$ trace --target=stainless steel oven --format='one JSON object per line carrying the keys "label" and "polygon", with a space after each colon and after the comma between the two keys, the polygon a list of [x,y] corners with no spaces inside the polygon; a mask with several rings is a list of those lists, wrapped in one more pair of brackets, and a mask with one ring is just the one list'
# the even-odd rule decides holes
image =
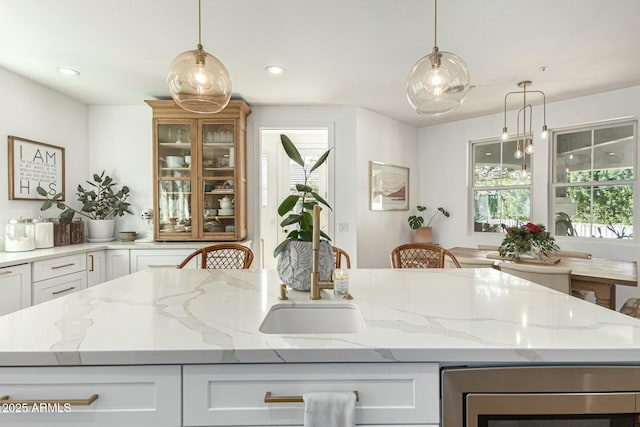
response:
{"label": "stainless steel oven", "polygon": [[481,367],[445,368],[442,372],[442,427],[640,427],[640,366],[520,366],[516,367]]}

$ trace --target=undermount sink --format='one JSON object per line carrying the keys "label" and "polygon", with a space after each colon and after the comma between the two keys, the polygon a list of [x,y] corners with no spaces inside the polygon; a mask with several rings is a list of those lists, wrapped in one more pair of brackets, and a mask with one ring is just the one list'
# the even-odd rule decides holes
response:
{"label": "undermount sink", "polygon": [[344,334],[361,332],[365,330],[365,325],[357,305],[349,303],[329,304],[277,304],[272,307],[265,317],[259,329],[261,333],[270,334]]}

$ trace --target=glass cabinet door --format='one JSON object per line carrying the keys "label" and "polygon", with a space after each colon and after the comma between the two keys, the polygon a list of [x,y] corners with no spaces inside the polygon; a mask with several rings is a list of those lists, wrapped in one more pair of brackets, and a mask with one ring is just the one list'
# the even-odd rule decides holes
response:
{"label": "glass cabinet door", "polygon": [[203,197],[203,217],[202,221],[204,232],[227,233],[235,233],[236,220],[235,205],[236,184],[235,179],[235,144],[234,123],[203,123],[202,128],[202,148],[201,153],[202,157]]}
{"label": "glass cabinet door", "polygon": [[158,124],[157,130],[158,150],[157,162],[158,178],[158,214],[159,236],[177,233],[187,236],[192,234],[191,219],[192,193],[191,194],[192,182],[191,131],[192,127],[190,122]]}

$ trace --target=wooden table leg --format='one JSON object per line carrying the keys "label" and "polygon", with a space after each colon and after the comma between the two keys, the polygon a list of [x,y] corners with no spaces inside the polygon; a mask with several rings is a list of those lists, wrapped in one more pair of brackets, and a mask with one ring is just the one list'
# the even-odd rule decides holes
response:
{"label": "wooden table leg", "polygon": [[616,308],[616,297],[615,284],[595,282],[585,280],[573,279],[572,277],[571,285],[572,289],[585,290],[594,292],[595,296],[596,304],[600,305],[607,308],[615,310]]}

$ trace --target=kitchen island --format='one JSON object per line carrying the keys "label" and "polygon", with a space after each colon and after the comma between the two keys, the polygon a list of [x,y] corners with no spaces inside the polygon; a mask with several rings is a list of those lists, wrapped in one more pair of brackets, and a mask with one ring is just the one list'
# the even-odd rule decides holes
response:
{"label": "kitchen island", "polygon": [[[278,302],[280,280],[274,270],[181,270],[157,268],[142,271],[63,297],[0,318],[0,374],[23,378],[26,370],[41,370],[55,376],[55,372],[68,366],[75,385],[83,377],[82,369],[99,371],[97,375],[135,378],[148,367],[151,375],[176,378],[167,397],[182,402],[182,412],[172,409],[174,416],[160,415],[165,425],[280,425],[302,415],[294,404],[275,409],[262,401],[265,387],[281,388],[285,379],[298,380],[295,390],[304,390],[311,381],[321,389],[332,388],[324,382],[334,379],[339,390],[364,379],[398,385],[387,406],[396,410],[387,414],[368,397],[363,383],[359,394],[364,405],[380,412],[359,411],[360,423],[417,424],[438,424],[438,368],[445,365],[538,364],[632,364],[640,362],[640,321],[604,308],[491,269],[394,270],[386,269],[356,270],[350,271],[350,292],[355,299],[346,302],[323,290],[321,301],[310,301],[306,292],[289,291],[289,301]],[[347,334],[262,334],[259,329],[263,319],[273,304],[338,304],[356,304],[366,325],[362,332]],[[266,407],[257,409],[255,401],[242,407],[225,401],[234,393],[248,398],[255,394]],[[261,384],[247,391],[233,381],[245,384],[261,377]],[[222,392],[211,384],[224,377]],[[220,408],[220,398],[233,408]],[[265,384],[277,377],[279,386]],[[209,405],[202,410],[189,405]],[[408,416],[398,418],[400,408]],[[0,388],[0,395],[10,393]],[[402,407],[401,402],[414,402]]]}

